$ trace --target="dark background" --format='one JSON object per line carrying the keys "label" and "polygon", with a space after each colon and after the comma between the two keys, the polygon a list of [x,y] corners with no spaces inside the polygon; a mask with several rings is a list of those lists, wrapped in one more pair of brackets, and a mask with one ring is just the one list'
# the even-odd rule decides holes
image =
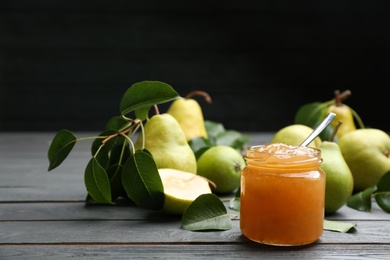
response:
{"label": "dark background", "polygon": [[31,1],[0,1],[0,131],[55,131],[65,128],[75,131],[102,131],[109,117],[119,115],[119,103],[124,92],[134,83],[146,80],[158,80],[168,83],[182,96],[195,89],[207,91],[214,101],[210,106],[199,99],[205,118],[223,123],[226,128],[244,131],[274,131],[293,122],[294,116],[300,106],[308,102],[332,100],[334,90],[351,89],[352,95],[344,102],[357,111],[366,125],[389,131],[388,102],[390,57],[390,1],[236,1],[228,2],[192,1],[57,1],[43,0]]}

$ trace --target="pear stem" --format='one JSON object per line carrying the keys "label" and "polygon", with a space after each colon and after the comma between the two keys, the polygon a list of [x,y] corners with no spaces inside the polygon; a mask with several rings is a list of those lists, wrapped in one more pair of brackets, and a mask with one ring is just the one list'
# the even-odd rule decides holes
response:
{"label": "pear stem", "polygon": [[212,100],[209,94],[203,91],[199,90],[195,90],[195,91],[190,92],[184,97],[187,99],[191,98],[196,95],[199,95],[204,97],[205,101],[209,104],[213,103],[212,102]]}
{"label": "pear stem", "polygon": [[343,101],[344,101],[353,93],[349,90],[346,90],[340,93],[340,91],[339,90],[335,90],[334,94],[335,96],[335,104],[336,106],[340,106],[343,105]]}
{"label": "pear stem", "polygon": [[334,140],[338,130],[340,127],[342,123],[342,122],[343,121],[339,120],[334,128],[332,135],[330,137],[330,141],[333,142],[334,142]]}
{"label": "pear stem", "polygon": [[155,114],[159,115],[160,114],[158,106],[155,104],[154,106]]}

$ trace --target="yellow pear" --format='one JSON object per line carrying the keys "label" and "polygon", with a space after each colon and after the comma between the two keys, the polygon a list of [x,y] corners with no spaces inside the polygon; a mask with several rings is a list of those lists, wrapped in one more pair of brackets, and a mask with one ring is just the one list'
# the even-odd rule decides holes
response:
{"label": "yellow pear", "polygon": [[353,177],[352,173],[341,152],[339,145],[335,142],[327,141],[323,141],[319,147],[321,151],[321,156],[323,160],[320,167],[326,174],[325,206],[325,213],[329,214],[334,213],[342,207],[347,201],[351,195],[353,191],[354,184],[353,183]]}
{"label": "yellow pear", "polygon": [[167,113],[171,115],[178,121],[186,136],[186,140],[189,141],[194,138],[201,137],[208,138],[207,132],[205,126],[203,114],[201,107],[197,101],[191,97],[195,95],[200,95],[204,96],[207,103],[211,103],[211,99],[209,95],[205,92],[201,91],[192,91],[185,97],[174,100],[168,109]]}
{"label": "yellow pear", "polygon": [[351,108],[343,103],[343,102],[351,93],[351,91],[347,90],[341,93],[339,92],[341,91],[337,90],[335,92],[334,104],[330,105],[328,108],[328,112],[332,112],[336,114],[335,118],[334,119],[331,123],[331,124],[335,129],[340,122],[342,123],[338,126],[337,134],[336,134],[339,138],[345,134],[346,133],[356,130],[356,126],[354,120],[353,114]]}
{"label": "yellow pear", "polygon": [[[308,126],[301,124],[294,124],[284,127],[276,132],[270,142],[271,143],[283,143],[289,145],[293,145],[298,146],[311,134],[314,129]],[[320,137],[318,136],[310,143],[309,143],[308,147],[317,148],[318,148],[322,141]]]}
{"label": "yellow pear", "polygon": [[145,148],[151,153],[156,163],[158,168],[172,168],[196,174],[197,168],[197,164],[195,155],[188,143],[185,136],[184,132],[175,118],[169,114],[164,113],[162,114],[157,114],[151,117],[146,123],[144,128],[145,142],[143,147],[143,135],[140,133],[134,145],[136,150],[139,150]]}

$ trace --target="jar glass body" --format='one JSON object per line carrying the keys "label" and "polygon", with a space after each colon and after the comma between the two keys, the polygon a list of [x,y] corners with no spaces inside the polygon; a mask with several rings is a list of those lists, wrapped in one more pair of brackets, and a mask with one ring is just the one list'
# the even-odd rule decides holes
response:
{"label": "jar glass body", "polygon": [[311,243],[317,240],[323,232],[325,189],[325,173],[319,168],[322,161],[320,150],[306,147],[297,147],[287,146],[294,151],[299,148],[299,153],[287,152],[285,146],[282,150],[279,143],[279,151],[275,151],[274,145],[253,146],[248,148],[245,158],[247,163],[241,175],[240,214],[240,224],[241,232],[249,239],[261,243],[275,245],[302,245]]}

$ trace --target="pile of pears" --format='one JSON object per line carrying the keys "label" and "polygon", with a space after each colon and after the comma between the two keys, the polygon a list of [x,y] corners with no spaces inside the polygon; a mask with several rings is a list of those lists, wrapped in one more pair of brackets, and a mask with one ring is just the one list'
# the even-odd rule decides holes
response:
{"label": "pile of pears", "polygon": [[334,112],[336,116],[329,126],[313,141],[308,146],[320,149],[323,161],[320,168],[325,172],[326,176],[325,209],[325,214],[332,214],[336,212],[345,204],[352,195],[370,188],[376,185],[385,174],[390,171],[390,137],[388,133],[381,129],[365,127],[362,120],[354,109],[345,104],[345,100],[353,93],[349,90],[342,92],[336,90],[332,99],[325,102],[314,102],[306,104],[300,107],[295,116],[294,123],[283,128],[276,132],[271,141],[272,142],[280,142],[295,145],[300,145],[303,141],[324,118],[330,112]]}
{"label": "pile of pears", "polygon": [[[163,210],[167,213],[174,214],[183,214],[187,207],[199,196],[205,194],[224,192],[228,193],[238,189],[241,171],[245,165],[245,161],[238,148],[242,147],[250,139],[236,131],[226,131],[221,123],[209,121],[211,128],[206,126],[201,107],[195,96],[204,96],[206,103],[212,103],[211,98],[206,92],[197,90],[189,93],[184,97],[180,96],[169,84],[158,81],[144,81],[133,84],[124,94],[120,104],[120,115],[109,119],[104,130],[97,136],[78,138],[69,130],[64,129],[57,132],[50,145],[48,153],[49,165],[49,172],[59,166],[67,157],[76,143],[81,140],[94,139],[91,149],[92,156],[86,167],[84,174],[84,181],[87,191],[87,202],[106,204],[111,204],[120,199],[129,199],[139,207],[156,210]],[[158,105],[168,102],[172,102],[166,112],[160,113]],[[209,137],[208,129],[214,129]]]}
{"label": "pile of pears", "polygon": [[[143,132],[139,135],[134,144],[134,150],[146,150],[151,153],[158,169],[164,188],[165,198],[163,209],[166,213],[179,215],[183,215],[185,211],[198,196],[209,193],[226,194],[234,191],[239,188],[241,172],[245,165],[245,160],[237,148],[223,144],[212,144],[208,141],[213,137],[208,135],[202,109],[195,96],[202,96],[207,104],[211,104],[212,100],[208,93],[200,90],[195,90],[182,97],[175,98],[171,103],[166,112],[162,113],[157,110],[145,123]],[[209,144],[201,148],[196,149],[190,145],[193,140],[200,140]],[[183,179],[189,174],[195,174],[192,178]]]}
{"label": "pile of pears", "polygon": [[[213,137],[208,135],[202,109],[195,96],[202,96],[207,104],[211,104],[212,100],[208,93],[200,90],[190,91],[186,96],[175,99],[170,105],[165,113],[153,115],[145,124],[144,132],[144,136],[139,136],[134,146],[135,150],[146,149],[151,153],[159,169],[166,168],[175,169],[205,177],[210,181],[212,192],[219,195],[231,193],[239,188],[241,172],[245,165],[245,161],[242,155],[236,147],[221,143],[211,144],[210,140]],[[207,144],[199,148],[199,142],[206,142]],[[198,142],[198,144],[191,146],[192,142]]]}

